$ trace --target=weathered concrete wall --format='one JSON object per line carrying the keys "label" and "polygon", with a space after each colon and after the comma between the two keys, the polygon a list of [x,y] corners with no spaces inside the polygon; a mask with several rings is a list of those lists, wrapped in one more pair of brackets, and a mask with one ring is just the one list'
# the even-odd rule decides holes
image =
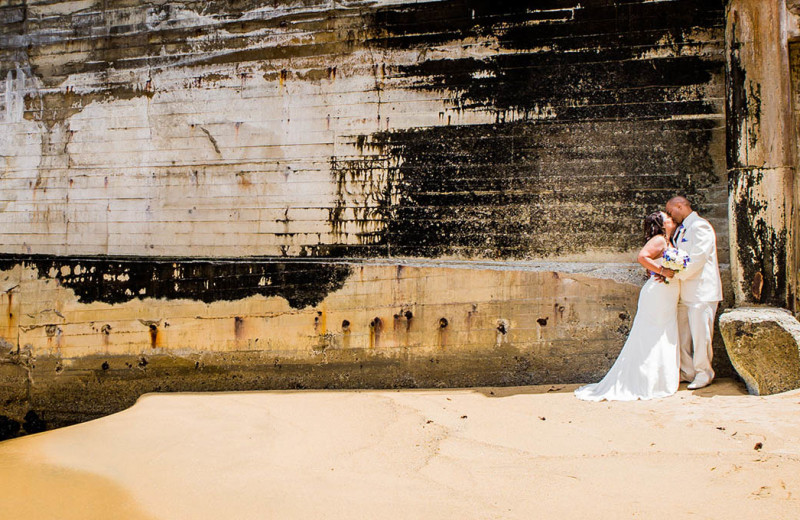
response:
{"label": "weathered concrete wall", "polygon": [[132,2],[117,0],[68,2],[4,0],[0,8],[0,245],[3,286],[0,333],[15,351],[0,371],[19,411],[33,406],[58,423],[115,409],[145,390],[170,389],[487,384],[589,380],[603,374],[623,343],[642,279],[632,261],[640,243],[640,219],[675,193],[687,194],[717,229],[721,262],[728,262],[724,55],[725,22],[723,0],[463,1]]}
{"label": "weathered concrete wall", "polygon": [[793,186],[793,201],[792,221],[790,229],[791,245],[789,258],[790,284],[790,309],[794,311],[796,316],[800,308],[800,292],[797,287],[800,280],[800,257],[797,253],[800,249],[800,234],[797,227],[800,223],[800,179],[798,175],[798,159],[800,159],[800,109],[800,3],[796,0],[787,0],[786,29],[789,54],[789,73],[792,96],[789,105],[792,115],[790,126],[790,131],[786,138],[792,141],[794,173]]}
{"label": "weathered concrete wall", "polygon": [[795,303],[796,269],[790,267],[794,264],[791,232],[796,162],[796,145],[791,100],[791,86],[787,34],[790,27],[785,0],[731,0],[727,7],[727,94],[728,172],[730,188],[730,201],[733,285],[737,304],[752,303],[767,303],[781,307],[793,308]]}
{"label": "weathered concrete wall", "polygon": [[623,262],[637,245],[641,216],[673,192],[687,192],[724,232],[726,217],[723,190],[723,12],[720,0],[625,1],[465,2],[432,2],[234,2],[5,2],[3,33],[4,161],[0,245],[5,253],[32,254],[237,257],[242,256],[392,255],[523,258],[606,253]]}
{"label": "weathered concrete wall", "polygon": [[[631,278],[611,282],[603,269],[574,264],[574,273],[511,269],[496,264],[492,270],[424,265],[342,265],[314,262],[256,262],[240,273],[230,273],[228,265],[164,263],[158,273],[165,287],[147,287],[144,295],[116,304],[62,283],[74,276],[121,279],[137,265],[89,260],[62,266],[52,280],[42,274],[54,269],[52,261],[27,262],[1,271],[4,287],[16,287],[0,305],[1,314],[18,335],[23,353],[5,361],[17,370],[2,383],[31,381],[31,396],[24,395],[25,384],[13,404],[20,417],[31,405],[51,421],[66,422],[80,418],[76,410],[101,414],[130,405],[141,393],[154,390],[241,389],[267,388],[479,385],[592,379],[599,364],[612,362],[632,323],[639,270],[632,267],[616,268]],[[174,284],[211,284],[227,275],[262,280],[270,293],[223,297],[224,288],[209,288],[214,301],[164,299]],[[297,302],[292,296],[317,292],[313,301]]]}
{"label": "weathered concrete wall", "polygon": [[[347,264],[324,261],[256,261],[232,270],[229,263],[132,261],[36,259],[18,264],[9,260],[0,273],[2,335],[16,334],[22,349],[6,349],[0,359],[0,386],[4,391],[6,413],[19,418],[32,408],[52,426],[114,412],[132,404],[140,394],[151,391],[303,388],[468,386],[593,380],[614,361],[632,323],[642,271],[628,264],[559,264],[560,274],[549,263],[509,266],[499,262],[482,266],[420,262],[404,264]],[[208,298],[170,299],[165,296],[183,285],[207,286]],[[253,290],[246,295],[218,283],[227,278],[250,279]],[[143,286],[129,283],[137,270],[147,270],[151,284]],[[717,353],[717,368],[729,371],[724,351]],[[86,287],[105,286],[107,293],[84,291]],[[130,291],[138,297],[117,297]]]}

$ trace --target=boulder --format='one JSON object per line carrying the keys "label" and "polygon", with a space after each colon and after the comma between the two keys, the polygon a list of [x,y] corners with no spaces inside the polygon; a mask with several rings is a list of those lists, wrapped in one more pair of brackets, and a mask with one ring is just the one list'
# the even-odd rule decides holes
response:
{"label": "boulder", "polygon": [[749,393],[755,395],[768,395],[800,388],[800,322],[789,312],[783,309],[764,307],[730,309],[722,313],[719,320],[719,327],[729,356],[733,366],[746,383]]}

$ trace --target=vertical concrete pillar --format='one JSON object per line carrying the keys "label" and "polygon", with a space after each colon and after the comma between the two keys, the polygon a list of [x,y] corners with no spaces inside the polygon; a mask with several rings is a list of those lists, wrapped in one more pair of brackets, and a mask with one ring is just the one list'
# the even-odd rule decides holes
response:
{"label": "vertical concrete pillar", "polygon": [[788,38],[790,67],[790,77],[792,92],[792,96],[790,104],[793,114],[792,127],[794,131],[793,139],[795,159],[794,196],[793,201],[794,205],[790,262],[792,276],[791,295],[792,310],[797,314],[800,310],[800,297],[797,286],[800,280],[800,234],[797,229],[800,222],[800,176],[798,174],[798,158],[800,158],[800,113],[800,0],[786,0],[786,5],[788,12],[786,29]]}
{"label": "vertical concrete pillar", "polygon": [[727,5],[726,22],[726,53],[727,163],[729,183],[729,199],[731,267],[736,304],[761,303],[782,307],[794,308],[795,278],[792,225],[795,167],[795,146],[791,91],[787,29],[788,12],[785,0],[730,0]]}

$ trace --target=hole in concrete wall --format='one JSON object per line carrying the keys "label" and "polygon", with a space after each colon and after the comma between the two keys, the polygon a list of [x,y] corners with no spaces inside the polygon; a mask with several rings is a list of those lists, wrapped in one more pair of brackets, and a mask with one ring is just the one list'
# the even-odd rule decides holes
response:
{"label": "hole in concrete wall", "polygon": [[536,320],[539,325],[542,326],[546,326],[548,321],[548,317],[544,317],[546,318],[540,318]]}
{"label": "hole in concrete wall", "polygon": [[503,335],[507,333],[509,328],[507,322],[504,320],[499,320],[498,323],[497,327],[497,331]]}
{"label": "hole in concrete wall", "polygon": [[106,324],[102,326],[101,331],[103,334],[108,335],[109,335],[112,328],[111,327],[109,324]]}
{"label": "hole in concrete wall", "polygon": [[449,323],[447,319],[443,317],[439,319],[439,327],[443,329],[447,327]]}
{"label": "hole in concrete wall", "polygon": [[149,327],[151,343],[151,348],[156,348],[158,332],[158,327],[154,324],[150,324]]}
{"label": "hole in concrete wall", "polygon": [[106,361],[104,361],[101,366],[101,368],[104,372],[105,371],[109,370],[110,366],[108,362]]}
{"label": "hole in concrete wall", "polygon": [[379,317],[375,317],[369,324],[369,347],[373,348],[379,345],[383,325],[382,321]]}
{"label": "hole in concrete wall", "polygon": [[406,319],[409,320],[410,320],[413,318],[413,314],[410,310],[406,310],[404,314]]}
{"label": "hole in concrete wall", "polygon": [[317,311],[314,320],[314,327],[315,333],[320,334],[324,334],[327,328],[326,323],[326,317],[322,311]]}
{"label": "hole in concrete wall", "polygon": [[345,332],[349,332],[351,323],[346,319],[342,321],[342,330]]}
{"label": "hole in concrete wall", "polygon": [[244,327],[244,318],[237,316],[234,319],[234,334],[236,339],[238,339],[243,335]]}

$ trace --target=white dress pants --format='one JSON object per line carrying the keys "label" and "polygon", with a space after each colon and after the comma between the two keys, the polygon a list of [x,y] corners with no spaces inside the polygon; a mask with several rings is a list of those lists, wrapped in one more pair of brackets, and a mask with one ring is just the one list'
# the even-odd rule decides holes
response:
{"label": "white dress pants", "polygon": [[712,340],[714,328],[714,323],[718,302],[679,302],[678,307],[678,321],[680,352],[681,380],[689,382],[693,381],[699,373],[705,373],[710,381],[715,377],[711,364],[713,356],[712,345]]}

